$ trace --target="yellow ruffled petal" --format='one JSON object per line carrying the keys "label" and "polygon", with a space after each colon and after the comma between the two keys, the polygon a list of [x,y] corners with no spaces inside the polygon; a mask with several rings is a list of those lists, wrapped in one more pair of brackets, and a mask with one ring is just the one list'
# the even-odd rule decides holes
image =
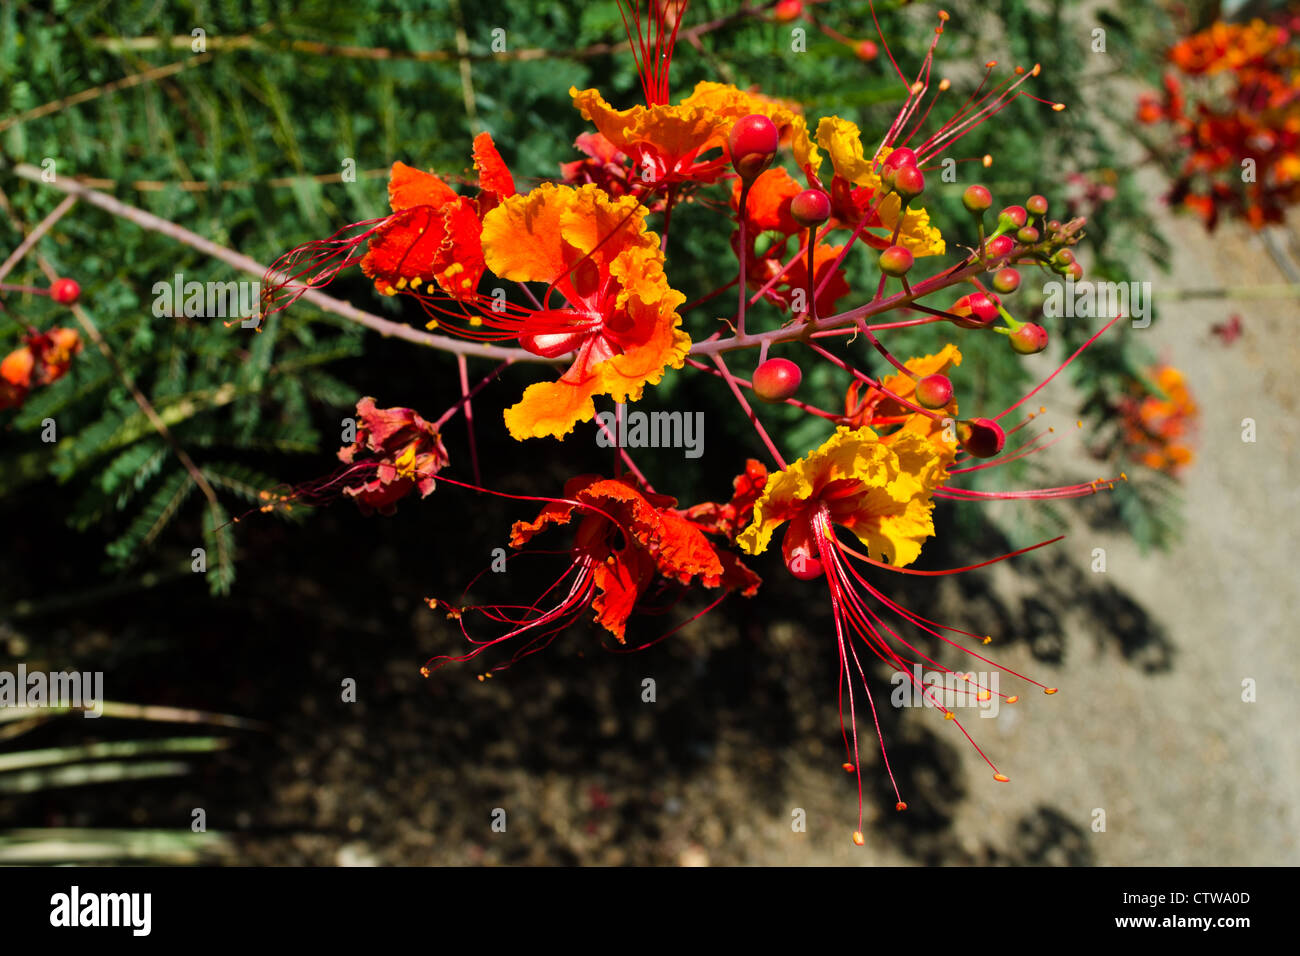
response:
{"label": "yellow ruffled petal", "polygon": [[682,157],[723,143],[731,122],[726,116],[715,113],[703,106],[660,105],[647,108],[639,105],[623,110],[614,109],[595,89],[580,90],[571,86],[570,95],[585,119],[593,123],[601,134],[625,152],[652,145],[663,156]]}
{"label": "yellow ruffled petal", "polygon": [[766,549],[777,527],[816,503],[831,482],[854,482],[851,512],[844,512],[845,487],[837,484],[832,507],[833,520],[854,533],[872,556],[878,556],[899,567],[912,563],[919,555],[924,541],[934,533],[931,513],[937,454],[929,442],[915,434],[898,435],[887,445],[870,427],[854,430],[842,425],[822,446],[780,472],[770,475],[762,496],[754,506],[754,521],[737,537],[742,549],[754,555]]}
{"label": "yellow ruffled petal", "polygon": [[791,135],[791,148],[800,172],[811,166],[812,175],[818,175],[822,164],[821,152],[812,140],[808,130],[807,123],[803,116],[798,116],[794,119]]}
{"label": "yellow ruffled petal", "polygon": [[[879,193],[883,186],[871,162],[865,156],[859,127],[850,121],[837,117],[825,117],[818,124],[817,141],[829,156],[836,175],[856,185]],[[931,225],[928,212],[922,208],[912,207],[904,214],[898,242],[918,257],[943,254],[947,247],[939,230]],[[898,224],[902,203],[897,195],[891,194],[880,203],[877,213],[886,228],[893,230]],[[888,147],[882,147],[877,158],[883,160],[892,150]]]}
{"label": "yellow ruffled petal", "polygon": [[701,80],[692,93],[681,102],[680,106],[686,108],[703,108],[726,120],[725,127],[727,133],[735,121],[748,115],[761,114],[771,119],[783,141],[788,139],[800,113],[800,107],[793,102],[775,99],[753,92],[741,90],[733,85]]}
{"label": "yellow ruffled petal", "polygon": [[677,311],[686,297],[669,286],[658,237],[644,227],[644,209],[631,197],[612,199],[595,185],[573,188],[546,183],[527,194],[508,198],[484,217],[484,259],[496,275],[511,280],[553,282],[567,276],[579,262],[598,271],[601,281],[612,280],[619,291],[610,311],[622,317],[616,338],[620,352],[593,364],[576,363],[558,381],[537,383],[527,388],[520,402],[505,411],[505,423],[515,439],[566,435],[576,423],[594,418],[594,396],[607,394],[616,402],[637,401],[646,385],[660,382],[668,367],[682,368],[691,343]]}

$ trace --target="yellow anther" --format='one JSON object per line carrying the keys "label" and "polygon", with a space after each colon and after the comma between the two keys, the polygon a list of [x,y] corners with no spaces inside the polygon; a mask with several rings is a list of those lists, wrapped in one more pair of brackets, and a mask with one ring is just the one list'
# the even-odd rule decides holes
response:
{"label": "yellow anther", "polygon": [[853,836],[853,842],[858,846],[863,846],[865,842],[864,836],[861,831],[854,831]]}
{"label": "yellow anther", "polygon": [[1058,693],[1058,688],[1054,687],[1044,688],[1044,693],[1048,695],[1052,695]]}
{"label": "yellow anther", "polygon": [[994,779],[999,782],[1009,782],[1009,777],[1003,774],[999,773],[994,773]]}
{"label": "yellow anther", "polygon": [[1013,704],[1019,701],[1018,695],[1014,695],[1007,698],[1005,702],[1009,704]]}

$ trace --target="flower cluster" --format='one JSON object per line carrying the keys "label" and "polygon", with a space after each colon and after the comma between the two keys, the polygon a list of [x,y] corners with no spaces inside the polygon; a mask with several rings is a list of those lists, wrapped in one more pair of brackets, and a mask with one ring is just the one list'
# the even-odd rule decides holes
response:
{"label": "flower cluster", "polygon": [[[458,625],[470,648],[429,660],[424,673],[509,645],[510,656],[489,666],[481,679],[544,647],[569,626],[586,619],[630,650],[637,613],[664,613],[693,591],[707,602],[702,615],[732,593],[752,597],[762,582],[753,566],[778,534],[783,566],[798,579],[823,583],[834,614],[847,766],[858,778],[859,820],[854,840],[864,841],[856,702],[864,696],[875,714],[867,666],[874,661],[912,676],[918,664],[955,676],[933,649],[945,644],[992,665],[978,650],[992,637],[936,623],[895,603],[876,582],[883,573],[947,574],[912,568],[935,533],[936,502],[1077,497],[1109,487],[1106,479],[1043,489],[990,492],[965,486],[968,476],[1045,449],[1047,431],[1026,434],[1033,415],[1012,419],[1044,384],[993,416],[959,414],[959,345],[903,360],[880,340],[891,329],[937,324],[959,335],[1003,336],[1014,353],[1032,354],[1048,348],[1047,329],[1015,318],[1009,306],[1025,267],[1082,277],[1073,252],[1086,221],[1049,219],[1047,200],[1037,194],[994,213],[990,190],[973,184],[961,194],[968,216],[946,237],[922,201],[930,174],[964,135],[1021,95],[1040,67],[1018,68],[998,81],[991,63],[981,84],[945,119],[938,119],[950,82],[934,79],[934,56],[948,16],[943,14],[914,76],[897,75],[904,102],[892,124],[872,137],[844,116],[807,117],[800,105],[720,83],[703,82],[674,104],[667,79],[685,0],[623,4],[646,102],[617,109],[596,89],[569,90],[577,116],[593,125],[574,144],[583,157],[563,164],[558,178],[522,191],[486,132],[472,144],[478,191],[463,196],[439,176],[397,162],[389,182],[390,216],[352,225],[284,255],[265,277],[264,315],[357,265],[384,295],[407,297],[422,309],[431,344],[458,354],[463,397],[432,425],[412,410],[359,403],[357,439],[339,454],[348,469],[331,481],[368,509],[386,512],[406,493],[429,494],[435,483],[541,506],[534,519],[515,521],[508,538],[516,554],[560,555],[562,570],[542,595],[506,605],[427,599]],[[672,374],[708,374],[732,396],[771,461],[745,460],[727,501],[686,505],[655,489],[615,433],[627,406]],[[470,430],[473,482],[452,476],[440,429],[457,413],[470,423],[471,398],[506,365],[530,363],[541,375],[503,410],[502,427],[535,456],[590,422],[616,450],[610,473],[572,476],[554,496],[506,494],[483,482]],[[685,202],[716,210],[731,239],[736,265],[692,304],[675,285],[667,248],[674,209]],[[794,407],[825,422],[828,438],[789,464],[750,400]],[[848,384],[841,407],[821,408],[802,389],[800,358],[833,366]],[[488,345],[501,366],[471,388],[466,357]],[[736,311],[722,318],[699,307],[734,287]],[[849,256],[863,256],[878,275],[854,289]],[[917,689],[970,739],[957,715],[926,686]],[[973,681],[973,699],[1019,699]],[[469,623],[484,619],[497,626],[491,636],[477,637]],[[731,371],[749,356],[750,377]],[[787,2],[774,15],[802,16]],[[998,781],[1009,779],[985,756]]]}
{"label": "flower cluster", "polygon": [[[70,328],[53,326],[42,332],[31,326],[25,330],[19,347],[8,353],[0,363],[0,410],[22,407],[32,390],[55,382],[69,370],[74,357],[83,349],[79,332]],[[71,306],[80,298],[80,286],[76,281],[65,277],[54,280],[48,288],[0,285],[0,292],[23,292],[47,297],[60,305]],[[4,315],[4,306],[0,302],[0,315]]]}
{"label": "flower cluster", "polygon": [[24,336],[22,345],[8,354],[0,363],[0,409],[14,408],[22,405],[32,389],[53,383],[67,372],[75,355],[81,351],[82,345],[79,334],[71,328],[52,327],[44,333],[32,329]]}
{"label": "flower cluster", "polygon": [[1254,227],[1283,220],[1286,209],[1300,200],[1300,51],[1295,42],[1300,15],[1292,15],[1284,24],[1255,20],[1245,24],[1219,22],[1181,41],[1167,52],[1174,69],[1165,74],[1161,93],[1141,96],[1136,117],[1145,125],[1161,124],[1170,132],[1167,154],[1176,171],[1170,199],[1197,213],[1211,230],[1225,213],[1243,218]]}
{"label": "flower cluster", "polygon": [[1168,365],[1160,365],[1147,370],[1144,377],[1150,384],[1143,386],[1144,392],[1125,396],[1120,405],[1122,436],[1127,449],[1143,464],[1151,468],[1175,474],[1193,460],[1192,441],[1195,433],[1199,410],[1191,395],[1182,372]]}

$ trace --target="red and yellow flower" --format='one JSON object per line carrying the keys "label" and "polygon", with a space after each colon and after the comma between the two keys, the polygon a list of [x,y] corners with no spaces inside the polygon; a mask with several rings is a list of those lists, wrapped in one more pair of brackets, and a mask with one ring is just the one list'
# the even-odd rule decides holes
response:
{"label": "red and yellow flower", "polygon": [[[413,491],[419,491],[421,498],[429,495],[435,488],[435,476],[449,461],[438,430],[412,409],[402,407],[378,408],[372,398],[365,397],[356,406],[356,441],[338,451],[338,460],[355,467],[347,472],[344,493],[354,498],[363,514],[375,512],[386,515],[394,513],[397,501]],[[352,479],[359,473],[370,476],[357,483]]]}
{"label": "red and yellow flower", "polygon": [[[571,365],[557,381],[536,383],[525,391],[522,401],[505,411],[506,426],[515,438],[566,435],[577,423],[595,416],[593,397],[604,394],[619,403],[639,400],[646,385],[658,384],[667,369],[683,366],[691,339],[681,328],[679,309],[686,297],[669,286],[658,236],[645,228],[645,210],[630,196],[614,201],[594,184],[575,188],[545,184],[528,194],[509,198],[484,218],[483,241],[488,268],[503,279],[548,283],[544,308],[511,320],[523,348],[550,358],[576,352]],[[552,294],[564,301],[558,308],[549,305]]]}
{"label": "red and yellow flower", "polygon": [[1148,370],[1147,376],[1155,386],[1155,390],[1140,397],[1129,397],[1120,406],[1124,442],[1132,454],[1147,467],[1175,474],[1193,460],[1192,443],[1200,410],[1192,396],[1182,372],[1168,365],[1161,365]]}
{"label": "red and yellow flower", "polygon": [[712,183],[728,171],[727,136],[731,127],[739,118],[757,113],[770,117],[784,138],[789,136],[798,113],[795,105],[715,82],[701,82],[679,105],[637,105],[621,111],[610,105],[597,90],[570,88],[571,97],[585,119],[593,123],[605,140],[631,159],[634,174],[647,186],[667,186],[687,182]]}
{"label": "red and yellow flower", "polygon": [[576,523],[572,544],[567,551],[571,560],[569,569],[546,593],[561,595],[552,607],[454,606],[432,599],[430,606],[448,608],[449,616],[462,622],[469,611],[479,611],[494,620],[512,625],[505,634],[481,642],[465,635],[478,646],[464,655],[436,657],[425,665],[425,675],[445,663],[466,661],[507,640],[528,637],[509,662],[542,649],[589,608],[596,623],[625,645],[628,620],[641,600],[660,583],[669,588],[698,584],[707,589],[738,590],[751,597],[760,581],[734,554],[711,543],[704,530],[676,508],[676,499],[646,490],[631,478],[606,479],[598,475],[581,475],[566,482],[563,499],[549,499],[533,521],[516,521],[511,530],[510,545],[520,550],[547,529]]}
{"label": "red and yellow flower", "polygon": [[[810,184],[822,186],[823,151],[830,161],[832,173],[829,183],[823,186],[831,198],[835,225],[854,229],[866,218],[862,236],[874,247],[882,249],[892,244],[902,245],[918,257],[944,254],[946,246],[939,230],[931,224],[929,214],[924,209],[910,207],[903,213],[900,196],[892,193],[886,195],[879,174],[880,165],[893,149],[883,146],[870,161],[866,158],[860,131],[856,124],[836,116],[822,118],[818,125],[815,144],[802,117],[795,120],[791,143],[797,165],[808,177]],[[897,242],[890,242],[895,228],[898,232]],[[873,233],[872,229],[882,230],[881,234]]]}

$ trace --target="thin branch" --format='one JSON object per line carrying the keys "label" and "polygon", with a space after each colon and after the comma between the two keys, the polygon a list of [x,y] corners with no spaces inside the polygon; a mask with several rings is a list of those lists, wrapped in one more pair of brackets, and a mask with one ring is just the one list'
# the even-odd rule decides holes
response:
{"label": "thin branch", "polygon": [[[219,512],[218,498],[210,483],[172,433],[167,425],[124,367],[119,363],[111,348],[86,310],[79,303],[70,307],[79,324],[99,350],[156,432],[167,442],[178,460],[207,500],[216,526]],[[26,229],[13,209],[4,191],[0,188],[0,206],[16,229],[22,232]],[[36,257],[37,264],[52,284],[60,276],[48,261],[38,253]]]}
{"label": "thin branch", "polygon": [[31,249],[77,202],[77,196],[68,196],[27,235],[18,246],[0,266],[0,282],[4,279]]}
{"label": "thin branch", "polygon": [[[93,87],[67,97],[52,101],[12,117],[0,119],[0,132],[18,124],[58,112],[70,106],[77,105],[124,89],[170,76],[210,60],[213,54],[205,53],[181,61],[127,76],[119,80]],[[192,38],[186,37],[186,48],[192,43]]]}
{"label": "thin branch", "polygon": [[[14,166],[14,173],[21,178],[64,192],[148,230],[164,235],[230,265],[234,268],[260,278],[266,274],[267,267],[253,259],[211,241],[176,224],[66,178],[45,182],[39,169],[24,162]],[[554,363],[524,350],[453,339],[433,334],[369,313],[314,289],[308,289],[301,297],[324,311],[369,328],[386,337],[395,337],[453,354],[523,362]]]}

